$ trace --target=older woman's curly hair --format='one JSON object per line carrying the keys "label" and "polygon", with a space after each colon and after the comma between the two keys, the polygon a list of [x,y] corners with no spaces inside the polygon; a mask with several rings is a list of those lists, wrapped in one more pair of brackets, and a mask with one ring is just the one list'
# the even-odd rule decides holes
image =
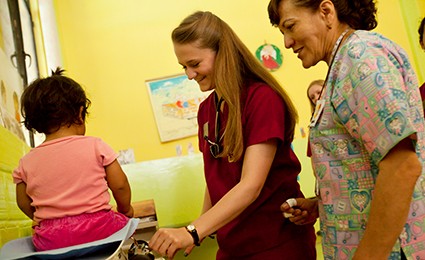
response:
{"label": "older woman's curly hair", "polygon": [[[347,24],[352,28],[358,30],[371,30],[377,27],[376,13],[377,11],[374,0],[331,0],[335,7],[338,17],[339,21],[343,22]],[[279,9],[280,3],[285,0],[271,0],[268,6],[268,12],[270,21],[272,25],[277,26],[280,20]],[[304,7],[314,11],[318,9],[320,4],[323,0],[291,0],[293,4],[300,7]]]}

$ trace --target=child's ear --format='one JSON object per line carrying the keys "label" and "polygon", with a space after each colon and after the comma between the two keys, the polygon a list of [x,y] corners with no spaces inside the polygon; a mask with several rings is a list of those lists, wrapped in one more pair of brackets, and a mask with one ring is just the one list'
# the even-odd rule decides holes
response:
{"label": "child's ear", "polygon": [[79,119],[81,124],[84,124],[85,121],[83,116],[84,106],[81,106],[80,109],[79,115]]}

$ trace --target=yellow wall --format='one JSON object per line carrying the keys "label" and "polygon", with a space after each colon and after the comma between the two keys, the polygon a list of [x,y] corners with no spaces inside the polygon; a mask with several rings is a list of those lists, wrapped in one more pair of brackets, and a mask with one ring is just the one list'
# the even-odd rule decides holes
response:
{"label": "yellow wall", "polygon": [[[312,80],[325,77],[327,66],[323,62],[308,70],[303,69],[300,62],[291,50],[286,50],[283,45],[283,39],[278,30],[270,25],[267,14],[268,0],[253,1],[233,0],[211,0],[207,1],[183,0],[176,1],[136,0],[115,1],[111,0],[54,0],[64,67],[68,70],[69,75],[84,85],[93,103],[87,127],[87,134],[101,137],[116,150],[133,148],[137,161],[141,161],[176,156],[175,145],[182,145],[185,155],[188,143],[193,143],[197,152],[197,143],[196,136],[166,143],[161,143],[159,137],[145,82],[147,80],[183,72],[174,55],[170,38],[170,33],[184,17],[197,10],[208,10],[218,15],[230,25],[254,54],[258,47],[266,42],[279,46],[283,55],[283,66],[273,74],[286,88],[299,111],[300,120],[296,133],[294,148],[303,165],[301,184],[307,196],[312,195],[314,185],[309,160],[305,155],[306,139],[302,137],[299,130],[303,127],[306,131],[311,112],[306,95],[306,87]],[[416,61],[403,16],[403,12],[423,7],[422,0],[417,0],[418,4],[414,6],[403,4],[404,0],[380,0],[378,4],[378,26],[376,30],[392,39],[406,49],[412,61]]]}
{"label": "yellow wall", "polygon": [[[325,77],[326,65],[322,63],[312,69],[304,70],[300,62],[290,50],[284,49],[282,38],[278,31],[269,24],[266,8],[269,0],[254,1],[228,0],[203,1],[187,0],[172,1],[140,0],[115,1],[111,0],[54,0],[56,14],[64,65],[70,75],[85,86],[93,103],[89,120],[87,134],[100,136],[117,150],[129,148],[134,148],[137,161],[168,157],[176,155],[175,146],[181,144],[185,154],[188,142],[198,145],[195,137],[169,142],[164,144],[160,142],[146,86],[145,80],[171,75],[183,72],[176,61],[170,39],[170,33],[186,15],[197,10],[209,10],[217,14],[230,25],[253,52],[266,41],[281,47],[284,60],[282,67],[273,74],[287,89],[299,110],[300,118],[299,128],[306,127],[310,114],[308,103],[305,92],[306,87],[311,80]],[[379,25],[376,30],[396,41],[407,50],[409,55],[413,56],[403,21],[399,0],[382,0],[378,2],[379,14]],[[297,137],[301,138],[300,132],[296,131]]]}
{"label": "yellow wall", "polygon": [[[145,82],[150,79],[177,74],[183,72],[174,55],[170,38],[170,33],[185,16],[197,10],[209,10],[218,15],[232,27],[253,53],[258,47],[266,42],[277,45],[281,48],[284,59],[282,67],[272,74],[285,86],[299,111],[300,119],[294,144],[294,148],[303,164],[303,172],[301,180],[309,179],[306,190],[308,194],[313,190],[310,162],[305,156],[306,139],[301,137],[300,128],[306,129],[310,115],[310,107],[305,93],[306,87],[312,80],[325,77],[327,67],[323,62],[313,68],[306,70],[302,68],[301,63],[291,51],[284,49],[282,35],[270,25],[266,11],[268,0],[251,1],[235,0],[211,0],[207,1],[183,0],[176,1],[136,0],[115,1],[111,0],[54,0],[64,67],[68,70],[69,75],[84,85],[93,103],[87,129],[87,134],[101,137],[116,150],[134,148],[137,161],[142,161],[174,156],[176,144],[182,145],[184,154],[190,141],[197,148],[196,136],[166,143],[161,143],[159,137]],[[403,16],[403,10],[419,9],[423,0],[418,0],[415,6],[403,5],[404,0],[380,0],[378,4],[378,26],[376,30],[397,42],[405,49],[412,60],[414,54]]]}
{"label": "yellow wall", "polygon": [[8,241],[21,237],[31,235],[32,230],[31,225],[32,221],[26,216],[22,212],[17,206],[16,201],[15,184],[13,183],[12,172],[18,165],[19,159],[30,150],[24,141],[19,138],[9,130],[0,125],[0,248]]}
{"label": "yellow wall", "polygon": [[[282,37],[276,29],[271,27],[268,21],[266,9],[269,0],[248,1],[236,0],[231,1],[217,0],[170,0],[166,1],[148,0],[54,0],[64,66],[69,75],[84,85],[93,103],[87,134],[101,137],[116,150],[134,148],[137,162],[174,156],[176,144],[182,145],[185,153],[189,142],[197,145],[197,139],[193,137],[161,144],[144,82],[150,79],[171,75],[183,72],[175,59],[169,33],[188,14],[197,10],[210,10],[218,15],[230,25],[253,52],[266,41],[282,48],[284,58],[283,67],[273,74],[286,87],[299,111],[300,119],[299,127],[306,127],[310,114],[310,109],[305,93],[306,87],[311,80],[324,77],[326,70],[325,63],[308,70],[302,69],[301,63],[290,51],[283,48]],[[397,42],[406,49],[418,72],[421,83],[425,78],[424,52],[417,47],[417,31],[418,21],[425,13],[425,2],[421,0],[380,0],[379,5],[379,25],[376,31],[380,32]],[[20,158],[29,148],[0,126],[0,176],[2,187],[0,197],[0,206],[6,209],[0,228],[0,246],[5,242],[18,236],[30,235],[29,223],[17,208],[13,198],[14,190],[10,174]],[[312,196],[314,185],[309,160],[305,155],[307,142],[297,130],[294,148],[303,165],[301,176],[301,185],[306,195]]]}
{"label": "yellow wall", "polygon": [[[266,41],[282,47],[282,38],[278,31],[269,24],[266,11],[267,1],[251,1],[248,6],[246,1],[230,1],[219,0],[211,1],[200,1],[188,0],[172,1],[136,0],[132,1],[90,0],[60,0],[54,2],[56,7],[59,32],[64,64],[70,75],[85,86],[93,103],[89,120],[87,134],[100,136],[116,149],[134,148],[137,161],[168,157],[176,155],[175,146],[181,144],[185,153],[189,141],[197,147],[197,141],[194,137],[161,144],[157,130],[148,94],[145,84],[145,80],[171,75],[183,72],[174,55],[170,38],[170,33],[185,16],[197,10],[210,10],[228,22],[253,52]],[[301,69],[301,64],[291,52],[283,49],[284,60],[283,67],[274,74],[287,87],[299,108],[303,125],[309,116],[302,108],[308,105],[305,95],[305,87],[309,81],[324,74],[324,65],[308,71]]]}
{"label": "yellow wall", "polygon": [[417,69],[418,78],[421,83],[425,81],[425,52],[421,48],[419,43],[419,39],[418,28],[421,22],[425,15],[425,0],[408,0],[410,1],[403,0],[399,0],[403,19],[410,44],[413,53],[412,57]]}

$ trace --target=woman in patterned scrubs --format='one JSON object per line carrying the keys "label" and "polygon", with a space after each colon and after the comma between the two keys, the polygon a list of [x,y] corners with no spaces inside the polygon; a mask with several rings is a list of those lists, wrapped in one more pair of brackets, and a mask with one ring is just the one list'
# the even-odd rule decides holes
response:
{"label": "woman in patterned scrubs", "polygon": [[298,224],[308,223],[320,215],[324,259],[421,259],[425,259],[425,217],[424,132],[424,121],[417,79],[405,51],[392,41],[377,33],[369,32],[377,26],[375,3],[371,0],[271,0],[268,11],[270,20],[283,34],[286,49],[292,48],[302,62],[303,68],[308,68],[323,60],[329,67],[324,90],[316,106],[315,114],[310,125],[310,140],[312,147],[312,157],[317,183],[317,199],[297,199],[298,205],[291,209],[287,203],[282,204],[282,211],[295,214],[290,220]]}

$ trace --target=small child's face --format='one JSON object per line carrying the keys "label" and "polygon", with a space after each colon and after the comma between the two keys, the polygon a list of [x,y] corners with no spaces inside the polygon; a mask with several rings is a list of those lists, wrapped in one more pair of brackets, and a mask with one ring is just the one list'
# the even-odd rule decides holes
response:
{"label": "small child's face", "polygon": [[320,85],[315,84],[310,87],[308,91],[308,96],[310,100],[311,100],[314,105],[316,105],[318,99],[319,99],[322,88],[322,86]]}

